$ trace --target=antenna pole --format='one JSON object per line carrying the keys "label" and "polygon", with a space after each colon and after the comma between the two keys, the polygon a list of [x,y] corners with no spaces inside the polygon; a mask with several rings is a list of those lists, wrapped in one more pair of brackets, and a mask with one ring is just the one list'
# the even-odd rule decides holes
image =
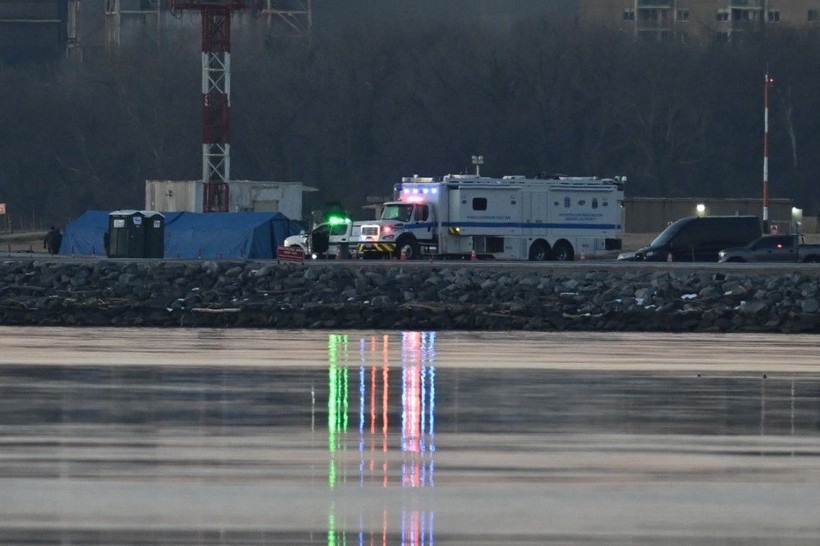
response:
{"label": "antenna pole", "polygon": [[769,228],[768,201],[768,143],[769,121],[769,89],[774,81],[769,75],[767,70],[764,81],[764,133],[763,156],[762,216],[764,232],[768,232]]}

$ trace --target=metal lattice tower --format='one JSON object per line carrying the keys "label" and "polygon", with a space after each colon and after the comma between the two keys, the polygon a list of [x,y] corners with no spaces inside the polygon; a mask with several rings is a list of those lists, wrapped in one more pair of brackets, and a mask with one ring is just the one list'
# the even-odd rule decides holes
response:
{"label": "metal lattice tower", "polygon": [[200,10],[202,25],[202,111],[203,181],[204,185],[203,200],[203,212],[229,212],[230,150],[230,32],[232,11],[244,8],[248,2],[241,0],[171,0],[172,10]]}
{"label": "metal lattice tower", "polygon": [[310,34],[312,27],[312,0],[262,0],[258,1],[260,14],[266,17],[268,26],[273,34],[278,36],[303,37]]}
{"label": "metal lattice tower", "polygon": [[159,39],[161,15],[161,4],[160,0],[105,0],[105,11],[106,19],[105,23],[106,45],[108,48],[119,46],[121,42],[121,31],[124,18],[134,19],[141,17],[144,22],[153,18],[156,26],[156,31],[157,39]]}

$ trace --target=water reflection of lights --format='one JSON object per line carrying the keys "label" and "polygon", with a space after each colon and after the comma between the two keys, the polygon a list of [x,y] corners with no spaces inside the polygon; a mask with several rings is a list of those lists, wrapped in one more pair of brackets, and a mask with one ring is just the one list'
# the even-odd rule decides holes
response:
{"label": "water reflection of lights", "polygon": [[404,332],[403,334],[402,353],[403,387],[402,392],[402,451],[410,455],[404,459],[403,470],[403,484],[416,487],[433,484],[434,421],[435,373],[434,360],[435,356],[434,347],[435,333]]}
{"label": "water reflection of lights", "polygon": [[[390,335],[363,337],[358,342],[358,374],[350,373],[354,365],[348,335],[330,335],[328,341],[329,382],[328,387],[328,443],[330,455],[328,481],[330,489],[349,482],[347,448],[353,439],[348,434],[351,398],[358,394],[357,482],[360,488],[377,482],[383,489],[398,483],[398,473],[391,474],[391,459],[401,456],[400,486],[410,488],[432,487],[434,483],[435,421],[435,332],[404,332],[401,336],[401,406],[392,409],[400,412],[401,430],[391,432]],[[400,524],[402,545],[424,546],[433,544],[433,512],[414,510],[402,510]],[[375,544],[378,538],[374,533],[381,535],[381,544],[387,544],[390,517],[386,510],[380,515],[378,524],[364,514],[359,516],[358,544]],[[350,537],[336,529],[335,504],[331,504],[328,522],[328,544],[347,544]],[[358,388],[349,382],[358,375]]]}

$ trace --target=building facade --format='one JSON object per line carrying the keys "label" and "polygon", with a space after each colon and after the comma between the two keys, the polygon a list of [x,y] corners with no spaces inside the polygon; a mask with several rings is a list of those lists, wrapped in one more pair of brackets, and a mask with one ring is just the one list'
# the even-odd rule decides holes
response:
{"label": "building facade", "polygon": [[[276,182],[232,180],[229,185],[229,194],[230,212],[280,212],[292,220],[301,221],[303,217],[303,192],[316,192],[317,190],[300,182]],[[145,209],[162,212],[175,211],[203,212],[204,194],[204,183],[200,180],[145,180]]]}
{"label": "building facade", "polygon": [[[678,219],[690,216],[705,215],[711,216],[720,215],[749,215],[761,217],[762,203],[761,198],[668,198],[628,197],[624,200],[624,233],[658,233]],[[795,220],[794,200],[786,198],[771,198],[768,203],[770,211],[770,225],[777,225],[780,233],[790,233]]]}
{"label": "building facade", "polygon": [[618,29],[640,38],[655,41],[675,40],[687,42],[730,41],[750,34],[779,29],[813,28],[820,29],[820,0],[578,0],[579,19],[583,24]]}

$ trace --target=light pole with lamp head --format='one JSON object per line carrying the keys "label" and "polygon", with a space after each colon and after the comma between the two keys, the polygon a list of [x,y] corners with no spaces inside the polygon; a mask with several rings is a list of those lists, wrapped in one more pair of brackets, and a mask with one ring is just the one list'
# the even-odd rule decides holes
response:
{"label": "light pole with lamp head", "polygon": [[472,158],[472,162],[475,166],[476,172],[476,176],[480,176],[480,167],[484,162],[484,160],[483,155],[473,155]]}

